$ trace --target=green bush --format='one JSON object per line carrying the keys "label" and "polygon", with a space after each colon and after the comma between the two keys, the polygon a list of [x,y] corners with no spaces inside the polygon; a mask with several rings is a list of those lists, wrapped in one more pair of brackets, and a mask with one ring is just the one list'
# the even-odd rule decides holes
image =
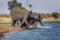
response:
{"label": "green bush", "polygon": [[53,18],[57,19],[58,17],[58,13],[57,12],[53,12],[52,15]]}
{"label": "green bush", "polygon": [[21,3],[17,3],[17,0],[12,0],[8,2],[8,6],[9,8],[7,9],[11,10],[14,6],[15,8],[15,6],[22,7],[22,4]]}

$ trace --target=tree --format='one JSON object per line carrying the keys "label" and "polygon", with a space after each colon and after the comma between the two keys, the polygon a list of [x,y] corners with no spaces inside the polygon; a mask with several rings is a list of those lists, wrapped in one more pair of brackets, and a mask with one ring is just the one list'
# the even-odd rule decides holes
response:
{"label": "tree", "polygon": [[32,5],[30,3],[29,5],[30,11],[33,11],[31,9]]}
{"label": "tree", "polygon": [[58,17],[58,13],[57,12],[53,12],[52,15],[53,18],[57,19]]}
{"label": "tree", "polygon": [[15,6],[22,7],[22,4],[21,3],[17,3],[17,0],[12,0],[8,2],[8,6],[9,8],[7,9],[11,10],[14,6],[15,8]]}
{"label": "tree", "polygon": [[22,4],[20,3],[17,4],[18,7],[22,7]]}

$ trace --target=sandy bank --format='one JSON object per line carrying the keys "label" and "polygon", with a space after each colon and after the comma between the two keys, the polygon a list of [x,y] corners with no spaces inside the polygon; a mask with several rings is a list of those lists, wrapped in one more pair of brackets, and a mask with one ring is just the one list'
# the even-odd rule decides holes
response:
{"label": "sandy bank", "polygon": [[11,22],[11,18],[0,17],[0,22]]}
{"label": "sandy bank", "polygon": [[20,30],[24,29],[24,28],[12,26],[7,24],[0,24],[0,36],[4,33],[13,31]]}
{"label": "sandy bank", "polygon": [[43,17],[42,22],[49,22],[56,21],[60,21],[60,18],[56,19],[55,19],[51,17],[49,18],[44,18]]}

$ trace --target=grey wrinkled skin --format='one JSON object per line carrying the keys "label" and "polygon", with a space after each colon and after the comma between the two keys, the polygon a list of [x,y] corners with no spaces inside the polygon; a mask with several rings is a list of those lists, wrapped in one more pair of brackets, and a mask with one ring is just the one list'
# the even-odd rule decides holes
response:
{"label": "grey wrinkled skin", "polygon": [[26,19],[28,19],[28,23],[34,27],[38,27],[36,25],[36,22],[41,22],[39,23],[43,26],[42,22],[41,21],[42,19],[40,15],[36,13],[31,13],[33,14],[29,14],[28,18]]}
{"label": "grey wrinkled skin", "polygon": [[22,23],[24,23],[24,22],[28,25],[29,25],[27,21],[28,13],[28,11],[26,9],[17,7],[14,7],[10,12],[11,15],[12,25],[15,25],[14,22],[19,21]]}

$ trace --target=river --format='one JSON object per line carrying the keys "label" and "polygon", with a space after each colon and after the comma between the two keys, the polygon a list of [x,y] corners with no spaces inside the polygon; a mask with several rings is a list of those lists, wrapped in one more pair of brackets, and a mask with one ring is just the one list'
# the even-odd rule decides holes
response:
{"label": "river", "polygon": [[[46,25],[44,26],[49,28],[40,28],[32,29],[20,30],[7,33],[5,33],[2,39],[3,40],[60,40],[60,21],[56,21],[58,22],[45,22],[42,24]],[[39,23],[38,24],[39,26]]]}

